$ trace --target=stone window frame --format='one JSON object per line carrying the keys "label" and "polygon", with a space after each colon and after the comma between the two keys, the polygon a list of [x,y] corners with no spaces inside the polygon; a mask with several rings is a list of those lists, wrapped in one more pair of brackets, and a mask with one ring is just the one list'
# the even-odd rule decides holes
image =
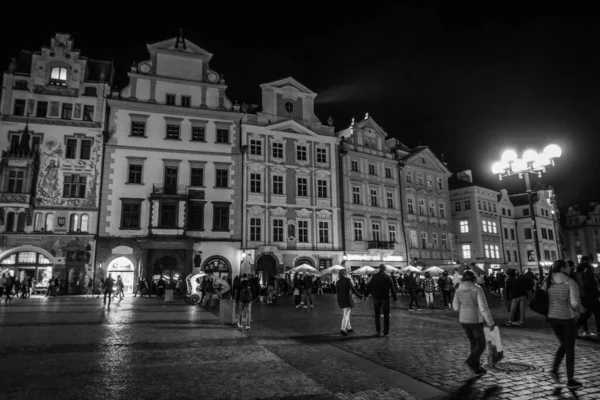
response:
{"label": "stone window frame", "polygon": [[[308,141],[304,140],[297,140],[295,143],[295,153],[294,151],[295,158],[295,162],[300,165],[305,166],[309,164],[310,164],[311,159],[310,158],[310,144]],[[298,151],[300,147],[304,147],[305,148],[306,160],[300,160],[298,157]]]}
{"label": "stone window frame", "polygon": [[[11,111],[11,115],[18,116],[26,116],[28,110],[27,109],[27,99],[18,98],[14,98]],[[19,114],[15,113],[16,109],[17,102],[19,102],[19,104],[22,104],[22,113]]]}
{"label": "stone window frame", "polygon": [[[424,249],[428,249],[429,247],[429,243],[428,236],[427,232],[421,231],[419,237],[420,240],[419,241],[420,248]],[[423,247],[423,240],[425,241],[425,245]]]}
{"label": "stone window frame", "polygon": [[[332,181],[331,172],[326,170],[317,170],[314,174],[315,184],[315,188],[316,192],[315,193],[316,198],[321,199],[332,199],[332,194],[333,188]],[[323,197],[318,197],[319,191],[319,181],[325,181],[326,188],[326,192],[327,196]]]}
{"label": "stone window frame", "polygon": [[445,204],[444,202],[439,202],[438,205],[438,214],[439,218],[447,218],[447,216]]}
{"label": "stone window frame", "polygon": [[[232,144],[232,135],[233,135],[232,131],[233,123],[229,122],[217,121],[215,121],[215,141],[214,139],[215,144],[229,145]],[[217,139],[217,134],[218,130],[227,130],[228,132],[227,142],[218,142]]]}
{"label": "stone window frame", "polygon": [[[275,136],[276,137],[271,137],[270,144],[270,159],[274,162],[285,162],[286,160],[286,142],[284,138]],[[281,144],[282,148],[282,156],[281,158],[273,156],[273,152],[274,144]]]}
{"label": "stone window frame", "polygon": [[[418,215],[425,216],[427,216],[426,200],[422,199],[423,198],[417,198],[418,212],[419,210]],[[420,207],[423,206],[423,208]]]}
{"label": "stone window frame", "polygon": [[270,231],[272,242],[275,243],[283,243],[287,242],[287,234],[286,229],[287,225],[286,221],[287,221],[285,217],[271,217],[271,222],[277,221],[281,221],[282,223],[281,230],[282,228],[282,239],[281,241],[277,241],[276,242],[274,233],[275,227],[274,223],[273,225],[272,223],[271,229],[271,233]]}
{"label": "stone window frame", "polygon": [[443,181],[441,177],[437,177],[437,189],[439,190],[443,190],[444,188]]}
{"label": "stone window frame", "polygon": [[409,239],[410,247],[414,249],[418,249],[419,247],[418,236],[418,232],[415,230],[409,230]]}
{"label": "stone window frame", "polygon": [[428,216],[431,217],[437,217],[437,208],[435,202],[436,201],[431,200],[429,201]]}
{"label": "stone window frame", "polygon": [[[67,158],[70,160],[77,160],[90,161],[92,158],[92,150],[94,143],[95,137],[89,136],[84,133],[74,133],[70,135],[65,135],[63,139],[63,143],[65,146],[65,160],[66,158],[66,147],[69,139],[76,140],[77,143],[75,149],[75,158]],[[82,140],[87,140],[91,141],[90,155],[90,159],[81,159]]]}
{"label": "stone window frame", "polygon": [[[265,240],[265,223],[266,219],[265,212],[266,211],[263,207],[257,206],[253,206],[248,210],[247,217],[247,225],[248,229],[247,233],[248,241],[254,243],[263,243]],[[251,223],[253,219],[260,221],[259,229],[260,228],[259,236],[258,240],[252,240],[252,225]]]}
{"label": "stone window frame", "polygon": [[421,172],[417,172],[416,175],[416,184],[421,185],[425,185],[424,176],[425,175]]}
{"label": "stone window frame", "polygon": [[[313,242],[312,233],[312,218],[308,217],[297,217],[296,220],[297,242],[300,245],[307,245],[312,246],[312,240]],[[301,242],[300,239],[300,228],[299,223],[300,221],[305,222],[307,222],[307,241],[305,242]]]}
{"label": "stone window frame", "polygon": [[[371,240],[376,241],[381,241],[382,239],[382,232],[381,230],[382,226],[382,222],[381,220],[377,218],[378,219],[371,220],[370,227]],[[376,237],[374,232],[378,232],[378,236]],[[374,229],[375,226],[379,227],[377,228],[379,229]]]}
{"label": "stone window frame", "polygon": [[[363,204],[363,200],[361,190],[362,185],[353,185],[352,188],[352,204],[361,205]],[[355,196],[355,190],[353,189],[358,189],[358,196],[359,202],[357,203],[353,200],[355,200],[354,194]]]}
{"label": "stone window frame", "polygon": [[[250,132],[248,139],[248,150],[247,155],[249,160],[258,160],[263,161],[265,157],[265,139],[264,135],[255,134]],[[259,150],[259,154],[252,154],[252,150],[253,142],[255,142],[254,146]]]}
{"label": "stone window frame", "polygon": [[[127,185],[145,185],[144,181],[145,161],[148,157],[130,156],[126,156],[127,162],[127,171],[126,173],[127,179],[125,183]],[[141,165],[142,169],[141,176],[141,182],[137,183],[138,182],[130,182],[129,179],[130,166],[132,165]]]}
{"label": "stone window frame", "polygon": [[[63,61],[54,61],[46,64],[46,77],[45,82],[50,85],[66,87],[68,86],[68,83],[72,75],[71,66],[67,63]],[[52,72],[55,68],[60,68],[65,69],[66,74],[66,78],[63,84],[53,83]]]}
{"label": "stone window frame", "polygon": [[[207,162],[205,161],[192,160],[188,160],[190,170],[189,177],[190,175],[190,187],[201,188],[205,188],[206,186],[206,166]],[[201,186],[194,186],[191,184],[192,182],[192,175],[191,170],[193,169],[202,169],[202,181],[203,185]]]}
{"label": "stone window frame", "polygon": [[[304,168],[303,168],[296,170],[295,180],[296,182],[295,189],[296,187],[296,195],[299,197],[307,198],[311,198],[313,195],[312,190],[311,179],[311,175],[310,171]],[[306,186],[307,192],[306,196],[299,196],[299,189],[298,191],[299,185],[299,178],[306,178],[307,181]]]}
{"label": "stone window frame", "polygon": [[[270,175],[271,179],[270,180],[271,186],[270,190],[272,194],[279,195],[287,195],[287,175],[284,168],[282,171],[281,169],[276,166],[270,170]],[[273,189],[274,185],[274,179],[272,179],[276,176],[282,177],[282,187],[283,193],[279,194],[275,193]]]}
{"label": "stone window frame", "polygon": [[471,245],[468,243],[464,243],[460,245],[460,258],[462,258],[464,260],[468,260],[472,258],[472,252]]}
{"label": "stone window frame", "polygon": [[434,182],[434,176],[427,174],[427,187],[433,188]]}
{"label": "stone window frame", "polygon": [[[266,190],[266,176],[265,165],[257,163],[248,164],[247,171],[248,193],[251,194],[264,194]],[[260,192],[254,192],[250,191],[251,185],[252,174],[258,174],[260,181]]]}
{"label": "stone window frame", "polygon": [[[378,187],[373,187],[369,186],[369,200],[370,198],[369,206],[372,207],[381,207],[381,205],[378,200],[379,198],[379,192]],[[375,192],[375,196],[373,196],[373,192]],[[372,201],[375,199],[375,202]]]}
{"label": "stone window frame", "polygon": [[[231,178],[232,180],[231,173],[231,168],[233,164],[229,162],[213,162],[215,173],[214,188],[223,189],[231,189],[232,185],[231,184]],[[217,170],[223,170],[226,169],[227,171],[227,186],[225,187],[220,187],[216,185],[217,174]]]}
{"label": "stone window frame", "polygon": [[[332,244],[333,242],[333,225],[332,220],[330,215],[329,218],[321,218],[317,216],[315,220],[316,228],[316,234],[318,237],[318,241],[315,243],[320,244]],[[319,239],[321,239],[321,223],[327,223],[327,241],[323,242]]]}
{"label": "stone window frame", "polygon": [[[377,165],[376,163],[368,163],[368,174],[371,176],[378,176]],[[371,166],[372,168],[373,173],[371,173]]]}
{"label": "stone window frame", "polygon": [[[396,202],[395,200],[394,191],[386,190],[386,207],[394,210]],[[392,206],[391,208],[389,203],[390,197],[392,202]]]}
{"label": "stone window frame", "polygon": [[413,175],[412,171],[405,171],[405,182],[408,183],[412,184],[414,182],[413,179]]}
{"label": "stone window frame", "polygon": [[[398,243],[397,238],[398,240],[398,224],[394,222],[387,221],[387,235],[388,241],[396,243]],[[391,234],[392,230],[393,230],[395,238],[392,241]]]}
{"label": "stone window frame", "polygon": [[[120,202],[121,208],[120,206],[119,230],[141,230],[142,223],[141,222],[143,211],[143,205],[144,199],[136,198],[120,198]],[[124,203],[139,204],[139,212],[138,227],[124,227],[123,222],[123,207]]]}
{"label": "stone window frame", "polygon": [[[323,143],[315,143],[314,148],[315,156],[314,154],[315,165],[318,167],[326,167],[330,165],[331,159],[330,149],[328,145]],[[322,162],[318,161],[318,154],[319,150],[324,150],[325,152],[325,157],[326,161]]]}
{"label": "stone window frame", "polygon": [[[129,113],[130,121],[130,128],[128,136],[130,137],[141,138],[147,138],[147,129],[148,125],[147,121],[150,115],[149,114],[145,114]],[[140,122],[144,123],[144,135],[142,136],[134,135],[132,134],[133,130],[133,123],[136,122]]]}
{"label": "stone window frame", "polygon": [[[413,197],[415,196],[407,196],[407,214],[416,215],[418,214],[415,211],[417,210],[416,205],[416,199]],[[412,206],[412,213],[411,210],[411,204]],[[412,202],[412,203],[410,202],[411,200]]]}
{"label": "stone window frame", "polygon": [[[168,106],[176,106],[177,104],[177,95],[173,93],[165,93],[165,102],[164,104]],[[171,97],[173,100],[172,104],[169,104],[169,101],[168,101]]]}
{"label": "stone window frame", "polygon": [[[202,143],[206,143],[207,141],[207,126],[209,121],[208,120],[196,119],[190,119],[190,142]],[[193,129],[198,127],[200,128],[204,128],[204,140],[193,140]]]}
{"label": "stone window frame", "polygon": [[[360,164],[359,160],[350,159],[350,171],[352,172],[356,172],[360,173]],[[356,170],[354,169],[353,168],[353,164],[354,162],[356,166]]]}
{"label": "stone window frame", "polygon": [[[182,139],[182,131],[181,127],[183,120],[183,118],[167,116],[164,116],[165,124],[165,133],[163,139],[166,140],[174,140],[181,141]],[[167,137],[168,127],[171,126],[177,126],[178,128],[178,138],[169,138]]]}
{"label": "stone window frame", "polygon": [[[384,170],[385,175],[386,179],[394,179],[394,169],[390,167],[385,167]],[[389,177],[388,174],[388,170],[389,172]]]}
{"label": "stone window frame", "polygon": [[[353,217],[352,220],[352,235],[353,241],[357,242],[358,241],[364,241],[364,231],[365,219],[363,218],[359,218]],[[358,240],[356,235],[357,231],[357,227],[356,224],[360,224],[360,237]]]}
{"label": "stone window frame", "polygon": [[431,240],[429,244],[430,248],[435,249],[437,250],[439,246],[438,236],[437,232],[432,232],[431,235]]}
{"label": "stone window frame", "polygon": [[[231,232],[231,211],[232,203],[227,201],[212,201],[213,210],[212,226],[211,230],[214,232]],[[227,226],[228,229],[215,229],[216,207],[220,207],[222,206],[227,206],[228,211]]]}

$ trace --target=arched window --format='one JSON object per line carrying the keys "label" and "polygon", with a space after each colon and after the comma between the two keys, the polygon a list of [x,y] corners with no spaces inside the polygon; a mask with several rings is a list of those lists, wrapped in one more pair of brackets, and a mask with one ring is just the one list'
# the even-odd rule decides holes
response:
{"label": "arched window", "polygon": [[43,214],[41,213],[36,213],[34,221],[34,231],[41,231],[43,227]]}
{"label": "arched window", "polygon": [[15,217],[13,212],[9,212],[6,216],[5,228],[5,232],[13,232],[14,228]]}
{"label": "arched window", "polygon": [[77,214],[72,214],[70,217],[70,221],[69,230],[70,232],[74,232],[77,231],[78,227],[79,217]]}
{"label": "arched window", "polygon": [[67,69],[63,67],[55,67],[51,69],[50,82],[51,84],[62,85],[66,85],[67,77]]}
{"label": "arched window", "polygon": [[87,214],[83,214],[81,217],[81,222],[80,231],[83,232],[88,232],[89,226],[89,217]]}
{"label": "arched window", "polygon": [[216,276],[220,277],[220,278],[224,276],[231,275],[231,266],[229,262],[226,258],[219,256],[212,256],[207,259],[204,263],[202,267],[203,272],[210,271]]}
{"label": "arched window", "polygon": [[45,227],[45,231],[48,232],[49,232],[53,231],[54,215],[50,213],[46,215]]}

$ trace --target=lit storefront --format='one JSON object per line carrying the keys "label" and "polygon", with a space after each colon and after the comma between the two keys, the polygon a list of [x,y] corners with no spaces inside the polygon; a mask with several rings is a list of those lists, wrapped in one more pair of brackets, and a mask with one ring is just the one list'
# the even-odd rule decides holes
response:
{"label": "lit storefront", "polygon": [[395,255],[391,254],[387,255],[383,253],[367,254],[355,254],[346,254],[346,266],[349,266],[351,271],[356,270],[364,266],[369,266],[376,267],[382,263],[388,265],[399,268],[405,267],[407,263],[404,257],[400,255]]}
{"label": "lit storefront", "polygon": [[107,274],[112,274],[112,278],[116,281],[119,276],[121,277],[124,286],[123,289],[124,293],[133,293],[134,289],[134,274],[135,270],[132,261],[128,258],[123,256],[115,259],[110,262],[107,267]]}
{"label": "lit storefront", "polygon": [[22,281],[28,277],[32,277],[35,290],[46,290],[53,275],[53,264],[51,260],[43,254],[33,251],[22,251],[13,253],[3,258],[0,262],[0,275],[5,273],[5,276],[12,276],[19,281]]}

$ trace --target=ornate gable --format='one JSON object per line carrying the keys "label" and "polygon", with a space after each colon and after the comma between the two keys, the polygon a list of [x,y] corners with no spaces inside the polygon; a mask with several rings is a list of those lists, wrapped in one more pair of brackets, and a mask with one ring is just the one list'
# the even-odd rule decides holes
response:
{"label": "ornate gable", "polygon": [[265,128],[269,128],[268,129],[277,131],[309,136],[318,136],[314,132],[293,120],[287,120],[270,125]]}
{"label": "ornate gable", "polygon": [[426,169],[446,174],[450,177],[451,173],[447,167],[442,163],[428,147],[422,147],[409,156],[405,158],[406,165],[410,165],[420,169]]}
{"label": "ornate gable", "polygon": [[295,89],[300,92],[316,96],[316,94],[308,88],[293,78],[291,77],[284,78],[274,81],[260,85],[262,89],[267,87],[283,89],[285,92],[285,88],[288,87]]}

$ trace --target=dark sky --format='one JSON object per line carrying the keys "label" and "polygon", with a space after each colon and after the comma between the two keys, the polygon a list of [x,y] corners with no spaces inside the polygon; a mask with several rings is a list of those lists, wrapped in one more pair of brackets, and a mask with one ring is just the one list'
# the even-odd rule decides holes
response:
{"label": "dark sky", "polygon": [[229,99],[260,104],[259,84],[291,75],[318,94],[316,111],[323,123],[332,115],[337,130],[345,128],[353,117],[360,120],[367,111],[393,137],[398,138],[409,146],[428,145],[439,155],[443,153],[451,171],[472,169],[477,183],[498,190],[504,186],[515,192],[524,192],[524,183],[515,176],[499,182],[491,173],[491,165],[508,146],[520,153],[530,147],[541,151],[546,144],[557,143],[563,148],[563,155],[544,177],[544,182],[555,187],[561,209],[573,204],[585,205],[600,198],[600,187],[596,172],[599,168],[600,80],[599,24],[592,9],[569,10],[565,5],[553,10],[547,6],[528,9],[523,2],[492,8],[460,7],[453,2],[448,6],[381,6],[371,3],[328,10],[322,3],[297,3],[300,9],[287,9],[295,3],[279,3],[280,7],[264,9],[259,2],[247,2],[242,6],[220,1],[214,9],[201,8],[207,2],[199,2],[196,11],[186,3],[172,2],[170,11],[152,12],[151,2],[143,3],[147,17],[139,10],[116,9],[97,2],[98,10],[89,11],[59,1],[57,10],[47,9],[23,19],[24,10],[16,11],[12,18],[20,26],[0,25],[4,45],[0,51],[3,69],[21,49],[38,50],[56,31],[73,33],[76,46],[88,58],[114,60],[117,71],[116,86],[122,88],[127,82],[126,73],[132,63],[147,59],[146,44],[174,37],[179,28],[184,28],[187,38],[214,55],[210,67],[226,77]]}

